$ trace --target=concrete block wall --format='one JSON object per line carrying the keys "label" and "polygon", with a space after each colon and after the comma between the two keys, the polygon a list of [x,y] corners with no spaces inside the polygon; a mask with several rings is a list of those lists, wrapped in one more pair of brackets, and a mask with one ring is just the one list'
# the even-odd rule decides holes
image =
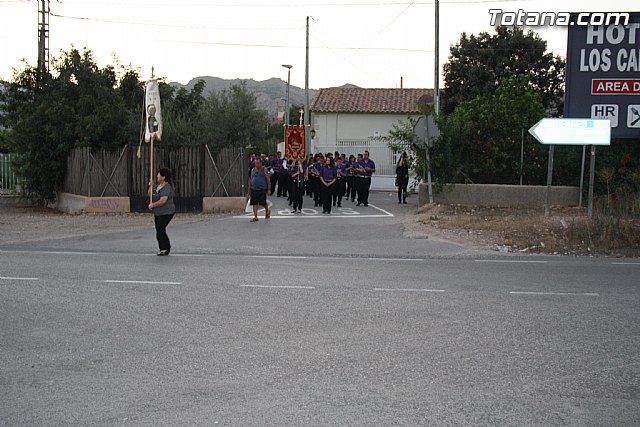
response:
{"label": "concrete block wall", "polygon": [[247,201],[247,197],[205,197],[203,200],[203,213],[241,213],[245,211]]}
{"label": "concrete block wall", "polygon": [[[487,184],[447,184],[441,192],[434,194],[434,202],[444,204],[455,204],[475,206],[514,207],[544,207],[546,203],[547,186],[530,186]],[[552,190],[551,205],[556,206],[577,206],[579,202],[579,187],[553,186]],[[419,202],[421,206],[428,203],[428,184],[419,184]]]}
{"label": "concrete block wall", "polygon": [[57,196],[55,208],[60,211],[71,214],[90,213],[126,213],[131,211],[130,206],[130,201],[129,197],[87,197],[68,193],[60,192]]}

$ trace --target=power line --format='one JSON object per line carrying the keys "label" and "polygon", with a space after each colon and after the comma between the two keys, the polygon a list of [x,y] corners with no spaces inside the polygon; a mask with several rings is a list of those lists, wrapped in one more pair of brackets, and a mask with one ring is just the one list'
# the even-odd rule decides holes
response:
{"label": "power line", "polygon": [[374,35],[370,40],[374,40],[376,38],[381,34],[395,22],[413,5],[415,4],[415,1],[413,1],[399,14],[392,20],[383,28]]}
{"label": "power line", "polygon": [[[200,7],[204,6],[219,7],[249,7],[253,8],[260,7],[265,7],[269,8],[278,7],[314,7],[341,6],[345,7],[362,6],[397,6],[420,5],[433,5],[436,1],[422,1],[418,2],[396,1],[397,2],[389,1],[385,2],[337,2],[315,3],[311,5],[298,3],[226,3],[210,4],[182,2],[154,2],[153,7],[168,6],[179,6],[184,7],[193,6]],[[440,4],[452,4],[497,3],[513,3],[530,2],[534,0],[453,0],[449,1],[441,1]],[[130,2],[81,1],[65,1],[66,4],[89,4],[111,6],[117,4],[131,6],[139,6]],[[29,0],[0,0],[0,2],[5,1],[18,1],[25,2]]]}
{"label": "power line", "polygon": [[[58,18],[85,21],[89,21],[127,25],[140,26],[147,26],[177,28],[217,30],[241,30],[245,31],[250,29],[253,30],[273,30],[276,28],[270,27],[261,27],[263,28],[255,27],[251,28],[245,27],[214,27],[208,26],[186,25],[171,23],[154,22],[113,20],[89,17],[73,16],[51,13],[50,15]],[[296,30],[301,28],[299,26],[293,27],[285,27],[279,26],[278,30]]]}
{"label": "power line", "polygon": [[[187,40],[165,39],[160,41],[179,43],[227,46],[244,47],[279,48],[290,48],[299,46],[288,45],[249,43],[238,43],[211,41],[195,40]],[[52,13],[50,15],[58,18],[100,22],[121,24],[126,25],[135,25],[160,26],[183,28],[203,28],[210,29],[210,27],[199,27],[147,22],[119,21],[85,17],[78,17],[68,16]],[[389,51],[410,52],[423,53],[432,52],[432,50],[426,49],[401,48],[395,47],[391,48],[381,47],[332,47],[326,46],[327,49],[358,51]],[[289,29],[300,29],[298,27]],[[267,29],[272,30],[275,28],[268,28]]]}

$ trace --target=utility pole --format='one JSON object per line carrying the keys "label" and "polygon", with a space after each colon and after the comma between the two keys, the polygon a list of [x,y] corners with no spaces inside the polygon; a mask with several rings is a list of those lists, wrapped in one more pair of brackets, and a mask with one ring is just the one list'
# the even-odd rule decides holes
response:
{"label": "utility pole", "polygon": [[38,70],[41,72],[47,72],[49,65],[49,28],[50,6],[50,0],[38,0],[39,6],[38,17],[39,15],[38,32]]}
{"label": "utility pole", "polygon": [[293,66],[288,64],[284,64],[281,66],[288,69],[288,74],[286,88],[286,95],[285,116],[285,126],[289,126],[290,116],[289,108],[290,94],[290,71],[292,67]]}
{"label": "utility pole", "polygon": [[435,60],[434,91],[434,112],[436,116],[439,114],[440,99],[439,98],[439,79],[440,75],[439,70],[439,0],[435,0]]}
{"label": "utility pole", "polygon": [[309,134],[311,127],[311,118],[309,102],[309,15],[306,18],[306,58],[305,81],[305,116],[304,120],[305,128],[305,150],[310,150],[310,141]]}

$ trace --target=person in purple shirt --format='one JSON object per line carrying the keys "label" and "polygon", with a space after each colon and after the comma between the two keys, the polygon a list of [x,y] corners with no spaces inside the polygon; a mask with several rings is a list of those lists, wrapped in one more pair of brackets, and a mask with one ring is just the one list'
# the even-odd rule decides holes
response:
{"label": "person in purple shirt", "polygon": [[323,214],[328,213],[326,214],[331,214],[332,198],[334,187],[337,177],[336,170],[334,161],[331,157],[321,170],[320,175],[321,190],[321,194],[323,209]]}
{"label": "person in purple shirt", "polygon": [[293,208],[292,213],[301,213],[305,189],[305,182],[308,176],[308,169],[302,161],[299,159],[292,165],[291,172],[291,197],[293,204]]}
{"label": "person in purple shirt", "polygon": [[364,150],[363,158],[357,162],[358,164],[357,171],[358,169],[357,186],[357,193],[358,201],[357,206],[363,204],[366,208],[368,205],[368,201],[371,183],[371,179],[372,175],[375,171],[375,163],[369,157],[369,152]]}
{"label": "person in purple shirt", "polygon": [[280,179],[283,169],[283,163],[284,159],[282,159],[282,154],[279,150],[276,154],[276,158],[272,161],[271,166],[274,172],[272,176],[272,188],[271,186],[272,193],[275,192],[277,193],[277,197],[281,197],[283,192],[283,180]]}
{"label": "person in purple shirt", "polygon": [[313,196],[313,182],[314,177],[313,177],[311,172],[313,163],[315,162],[314,157],[312,153],[310,153],[307,158],[305,162],[305,166],[308,170],[308,179],[306,185],[305,184],[306,190],[306,195],[310,197],[311,199]]}
{"label": "person in purple shirt", "polygon": [[343,157],[336,157],[336,183],[334,184],[333,201],[333,206],[342,207],[341,203],[345,192],[346,184],[346,176],[347,178],[346,168],[343,162]]}
{"label": "person in purple shirt", "polygon": [[345,165],[345,169],[347,174],[346,181],[346,198],[349,199],[353,192],[353,197],[355,200],[355,192],[353,168],[356,160],[354,155],[350,155]]}
{"label": "person in purple shirt", "polygon": [[358,162],[364,157],[360,152],[357,156],[356,160],[352,163],[352,167],[351,171],[354,178],[353,181],[353,187],[351,195],[351,199],[352,203],[355,202],[359,189],[360,181],[358,178],[360,174]]}
{"label": "person in purple shirt", "polygon": [[315,177],[315,185],[313,189],[314,204],[316,208],[321,205],[321,187],[323,186],[320,180],[320,176],[322,171],[325,166],[325,160],[323,155],[319,153],[316,156],[317,161],[313,165],[313,173]]}
{"label": "person in purple shirt", "polygon": [[292,195],[292,188],[291,171],[294,164],[294,159],[289,159],[282,162],[285,167],[283,177],[284,175],[285,184],[287,192],[286,197],[287,195],[287,201],[289,202],[289,206],[292,206],[293,202]]}

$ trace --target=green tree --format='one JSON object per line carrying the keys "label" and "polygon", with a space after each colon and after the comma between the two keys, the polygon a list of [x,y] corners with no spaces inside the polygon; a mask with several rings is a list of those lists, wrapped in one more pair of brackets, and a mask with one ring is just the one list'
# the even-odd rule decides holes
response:
{"label": "green tree", "polygon": [[10,144],[10,140],[9,131],[0,129],[0,153],[5,153],[9,152]]}
{"label": "green tree", "polygon": [[449,61],[443,65],[445,88],[443,93],[442,110],[446,115],[452,113],[458,105],[477,96],[493,93],[504,79],[513,76],[526,76],[531,84],[540,94],[542,103],[548,116],[557,116],[562,114],[563,106],[565,61],[551,53],[546,53],[547,43],[532,31],[525,33],[521,27],[497,27],[494,35],[482,31],[478,36],[462,33],[459,42],[451,47]]}
{"label": "green tree", "polygon": [[127,84],[121,88],[112,67],[98,68],[91,52],[87,50],[81,52],[73,48],[53,61],[52,72],[44,73],[28,65],[23,70],[14,74],[13,81],[7,84],[0,104],[6,125],[12,133],[10,149],[18,155],[16,164],[18,172],[24,179],[26,193],[39,203],[43,204],[54,200],[56,191],[60,189],[65,175],[67,154],[73,148],[83,146],[106,149],[119,148],[138,139],[139,124],[131,118],[130,106],[134,104],[133,98],[140,95],[135,73],[126,73],[122,80]]}
{"label": "green tree", "polygon": [[200,80],[190,92],[183,88],[176,91],[161,85],[161,96],[163,96],[163,117],[164,121],[163,142],[172,145],[206,144],[215,150],[226,147],[255,147],[266,144],[266,125],[268,121],[266,111],[258,110],[255,95],[248,91],[244,83],[239,84],[218,93],[211,93],[208,97],[204,98],[205,81]]}
{"label": "green tree", "polygon": [[[494,94],[486,94],[460,104],[453,115],[452,120],[444,125],[441,143],[451,146],[462,145],[455,152],[460,156],[458,164],[467,166],[465,172],[467,178],[475,182],[490,183],[507,183],[514,184],[519,182],[520,160],[520,150],[523,133],[544,116],[544,108],[536,89],[526,78],[514,76],[506,79],[500,84]],[[526,174],[534,181],[538,179],[541,150],[539,144],[527,143],[526,148]],[[460,131],[451,128],[451,125],[462,126]]]}

